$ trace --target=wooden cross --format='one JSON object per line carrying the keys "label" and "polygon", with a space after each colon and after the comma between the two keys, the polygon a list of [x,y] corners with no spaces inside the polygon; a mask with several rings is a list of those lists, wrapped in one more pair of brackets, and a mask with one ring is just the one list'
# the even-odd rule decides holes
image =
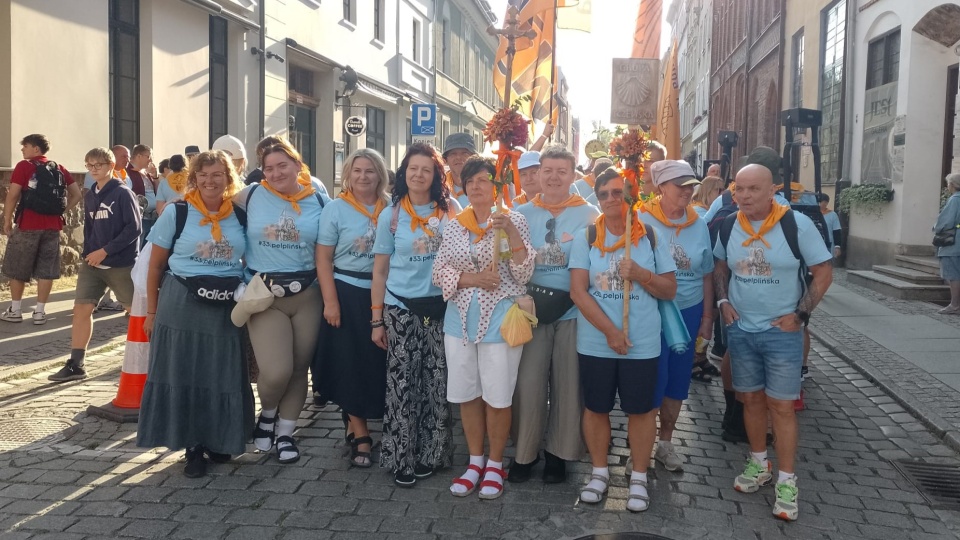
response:
{"label": "wooden cross", "polygon": [[498,37],[505,37],[507,40],[507,67],[505,76],[504,107],[510,107],[512,87],[512,76],[513,62],[516,51],[516,39],[523,37],[533,40],[537,34],[531,27],[526,30],[521,30],[519,18],[519,10],[515,3],[516,0],[511,0],[502,29],[498,30],[493,25],[489,26],[487,30],[488,34]]}

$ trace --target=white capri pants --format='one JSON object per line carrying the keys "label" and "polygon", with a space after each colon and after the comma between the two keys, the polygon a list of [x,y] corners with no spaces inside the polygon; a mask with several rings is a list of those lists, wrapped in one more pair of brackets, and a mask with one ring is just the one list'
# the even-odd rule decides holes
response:
{"label": "white capri pants", "polygon": [[462,338],[445,336],[444,341],[448,372],[447,391],[447,400],[451,403],[466,403],[480,397],[492,408],[506,408],[512,406],[512,400],[518,376],[519,367],[523,346],[511,347],[505,343],[464,343]]}

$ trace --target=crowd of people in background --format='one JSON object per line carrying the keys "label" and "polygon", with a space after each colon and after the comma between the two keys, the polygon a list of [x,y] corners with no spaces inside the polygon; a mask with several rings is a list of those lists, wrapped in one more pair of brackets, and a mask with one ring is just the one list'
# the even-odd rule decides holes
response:
{"label": "crowd of people in background", "polygon": [[[651,504],[647,473],[651,457],[668,471],[681,472],[685,463],[671,439],[692,381],[723,380],[726,402],[723,437],[749,443],[749,458],[733,487],[747,493],[775,483],[774,515],[789,521],[798,517],[796,408],[805,362],[805,324],[832,281],[831,259],[841,253],[840,226],[825,194],[818,199],[830,235],[822,238],[811,220],[780,196],[769,148],[752,151],[728,185],[713,166],[701,179],[686,161],[669,160],[664,147],[651,141],[644,164],[643,203],[633,208],[624,203],[625,177],[609,157],[595,156],[581,173],[576,155],[560,145],[545,145],[549,132],[519,157],[519,188],[504,194],[514,205],[501,210],[494,194],[495,162],[479,155],[472,136],[455,132],[438,148],[420,143],[410,145],[395,172],[374,149],[358,149],[344,160],[339,193],[332,199],[293,145],[277,135],[263,139],[250,163],[241,140],[225,134],[206,151],[192,145],[154,166],[150,146],[94,148],[85,155],[87,178],[82,192],[67,170],[47,160],[50,144],[42,135],[25,136],[4,212],[4,231],[10,238],[2,266],[15,298],[0,320],[21,322],[24,285],[34,278],[40,287],[31,322],[42,325],[53,280],[59,278],[61,216],[83,199],[84,241],[75,299],[70,358],[51,381],[83,380],[94,311],[114,297],[129,312],[135,289],[131,271],[139,255],[147,261],[145,333],[152,344],[136,444],[186,450],[185,476],[204,476],[209,462],[225,462],[245,451],[249,442],[284,465],[301,459],[295,431],[312,382],[314,404],[340,407],[350,466],[367,469],[376,463],[370,421],[383,420],[378,464],[406,488],[453,464],[453,404],[458,406],[470,458],[449,488],[452,496],[496,499],[509,483],[527,482],[543,456],[543,482],[565,483],[568,463],[588,453],[593,468],[579,495],[582,503],[599,504],[609,490],[610,413],[617,404],[626,415],[630,450],[628,510],[641,513]],[[960,313],[960,257],[954,246],[941,248],[942,271],[954,294],[945,312]],[[524,344],[510,338],[505,320],[517,308],[538,319]],[[937,223],[937,232],[960,222],[960,176],[951,175],[952,194]],[[674,347],[665,330],[674,320],[686,333],[685,347]],[[719,370],[706,355],[710,341],[726,347]],[[776,476],[766,450],[772,441],[779,461]],[[251,376],[255,375],[260,409],[256,414]],[[515,450],[511,465],[505,457],[511,440]],[[56,198],[37,202],[47,189]]]}

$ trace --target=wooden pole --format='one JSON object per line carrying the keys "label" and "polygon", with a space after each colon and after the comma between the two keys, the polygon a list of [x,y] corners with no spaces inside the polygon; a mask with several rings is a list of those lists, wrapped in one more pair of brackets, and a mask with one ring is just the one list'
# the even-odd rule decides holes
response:
{"label": "wooden pole", "polygon": [[[622,323],[622,327],[625,339],[629,342],[629,318],[630,296],[632,288],[632,282],[628,279],[624,279],[623,318]],[[625,254],[624,256],[626,260],[631,260],[632,235],[633,207],[628,205],[628,209],[626,217],[626,228],[624,232],[625,244],[624,243]],[[625,186],[625,193],[629,191],[629,186]]]}

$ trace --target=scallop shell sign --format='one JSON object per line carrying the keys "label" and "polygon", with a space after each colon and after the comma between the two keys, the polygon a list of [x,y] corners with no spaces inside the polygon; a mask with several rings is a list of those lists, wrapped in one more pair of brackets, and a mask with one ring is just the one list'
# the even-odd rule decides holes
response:
{"label": "scallop shell sign", "polygon": [[611,123],[618,124],[649,126],[656,122],[657,92],[659,87],[660,63],[659,59],[612,59],[612,74]]}

